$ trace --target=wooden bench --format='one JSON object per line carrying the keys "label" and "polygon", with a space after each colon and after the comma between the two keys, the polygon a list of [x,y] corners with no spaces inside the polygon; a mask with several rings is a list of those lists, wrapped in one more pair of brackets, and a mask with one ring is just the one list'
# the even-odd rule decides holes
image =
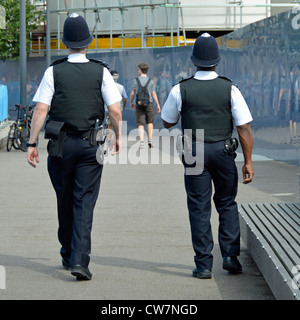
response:
{"label": "wooden bench", "polygon": [[285,300],[300,300],[300,203],[265,203],[263,204],[243,204],[239,205],[241,236],[250,254],[253,258],[273,293],[276,299]]}

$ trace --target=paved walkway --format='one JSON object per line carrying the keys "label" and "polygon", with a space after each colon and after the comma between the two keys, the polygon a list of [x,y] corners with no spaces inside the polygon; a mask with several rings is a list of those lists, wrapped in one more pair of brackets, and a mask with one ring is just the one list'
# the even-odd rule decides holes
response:
{"label": "paved walkway", "polygon": [[[106,165],[103,174],[100,194],[95,211],[92,236],[92,249],[90,269],[93,274],[93,281],[79,282],[62,268],[59,252],[60,247],[57,238],[56,198],[46,170],[46,142],[40,137],[40,163],[36,170],[27,164],[24,152],[15,150],[7,152],[5,148],[0,149],[0,194],[1,214],[0,237],[0,264],[5,268],[6,276],[5,289],[0,289],[0,300],[15,299],[92,299],[108,300],[140,299],[219,300],[249,299],[270,300],[274,298],[260,272],[242,243],[240,260],[243,266],[244,273],[240,275],[230,275],[223,270],[217,235],[218,217],[215,210],[212,215],[212,222],[215,244],[213,251],[214,257],[213,280],[199,280],[190,276],[194,265],[184,187],[182,166],[177,164],[138,164]],[[263,158],[254,158],[255,180],[251,185],[239,185],[238,202],[267,202],[298,201],[299,184],[298,179],[299,167],[292,166]],[[239,173],[241,173],[241,163],[238,156],[237,162]]]}

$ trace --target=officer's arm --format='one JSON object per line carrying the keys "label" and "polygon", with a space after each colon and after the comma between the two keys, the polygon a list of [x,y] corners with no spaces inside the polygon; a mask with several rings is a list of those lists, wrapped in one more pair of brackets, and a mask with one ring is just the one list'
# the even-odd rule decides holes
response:
{"label": "officer's arm", "polygon": [[[35,143],[37,140],[39,134],[44,124],[48,111],[49,106],[48,105],[44,103],[38,102],[35,108],[31,124],[31,129],[29,143]],[[36,163],[39,163],[39,158],[38,151],[36,147],[28,147],[27,154],[27,160],[30,165],[34,167],[36,167]]]}
{"label": "officer's arm", "polygon": [[[161,119],[162,117],[164,127],[168,129],[169,128],[175,126],[179,120],[180,116],[181,102],[180,88],[179,83],[172,88],[164,105],[162,109]],[[169,122],[165,120],[169,120],[171,122]]]}
{"label": "officer's arm", "polygon": [[242,148],[244,157],[244,165],[242,169],[243,175],[243,183],[248,184],[246,183],[250,183],[253,179],[254,173],[252,166],[252,156],[253,138],[250,124],[248,123],[240,126],[237,126],[237,130]]}
{"label": "officer's arm", "polygon": [[29,143],[35,143],[37,140],[39,134],[44,124],[48,111],[49,107],[48,105],[44,103],[38,102],[36,106],[34,111],[32,120],[31,125],[31,129]]}

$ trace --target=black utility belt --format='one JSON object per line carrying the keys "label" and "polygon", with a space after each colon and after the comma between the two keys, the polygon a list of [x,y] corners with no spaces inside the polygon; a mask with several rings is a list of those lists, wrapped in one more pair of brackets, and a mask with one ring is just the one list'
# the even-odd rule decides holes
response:
{"label": "black utility belt", "polygon": [[90,140],[91,133],[92,129],[91,129],[87,131],[79,131],[67,128],[68,129],[65,129],[67,135],[74,135],[78,136],[82,139],[85,140]]}
{"label": "black utility belt", "polygon": [[77,135],[81,138],[85,140],[89,140],[91,146],[97,146],[96,135],[97,137],[97,130],[96,128],[85,131],[78,131],[71,128],[66,127],[64,122],[60,121],[49,120],[46,124],[45,134],[44,138],[49,140],[47,147],[48,152],[50,157],[56,157],[63,158],[63,150],[65,138],[68,135]]}
{"label": "black utility belt", "polygon": [[[197,144],[197,142],[194,142],[192,138],[188,135],[187,134],[183,135],[181,135],[181,134],[177,136],[176,145],[176,149],[179,157],[183,162],[185,152],[192,152],[193,148],[194,147],[192,146]],[[206,144],[217,144],[217,147],[223,148],[225,154],[229,154],[234,156],[235,159],[237,155],[235,151],[236,151],[239,145],[238,139],[234,138],[227,138],[229,139],[219,141],[217,142],[203,142]]]}
{"label": "black utility belt", "polygon": [[227,138],[229,139],[219,141],[217,142],[207,142],[207,144],[219,144],[217,145],[221,147],[219,148],[224,148],[224,153],[226,154],[230,154],[234,156],[234,159],[237,155],[235,151],[236,151],[239,145],[239,142],[237,138]]}

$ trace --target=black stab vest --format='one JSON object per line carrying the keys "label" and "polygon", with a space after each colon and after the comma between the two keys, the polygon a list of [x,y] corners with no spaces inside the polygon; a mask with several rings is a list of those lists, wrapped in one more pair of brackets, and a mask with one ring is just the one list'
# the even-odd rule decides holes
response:
{"label": "black stab vest", "polygon": [[192,129],[193,141],[196,141],[196,129],[204,129],[204,142],[216,142],[225,140],[231,137],[233,128],[233,120],[231,110],[231,90],[232,82],[228,78],[218,77],[216,79],[208,80],[197,80],[193,78],[185,79],[180,82],[180,89],[182,100],[181,119],[182,129]]}
{"label": "black stab vest", "polygon": [[101,90],[103,75],[103,69],[104,65],[101,61],[91,60],[86,63],[69,63],[66,58],[53,63],[54,93],[49,114],[49,120],[64,121],[66,126],[74,130],[83,131],[91,129],[95,124],[95,120],[99,119],[101,124],[103,122],[105,115],[104,104]]}

